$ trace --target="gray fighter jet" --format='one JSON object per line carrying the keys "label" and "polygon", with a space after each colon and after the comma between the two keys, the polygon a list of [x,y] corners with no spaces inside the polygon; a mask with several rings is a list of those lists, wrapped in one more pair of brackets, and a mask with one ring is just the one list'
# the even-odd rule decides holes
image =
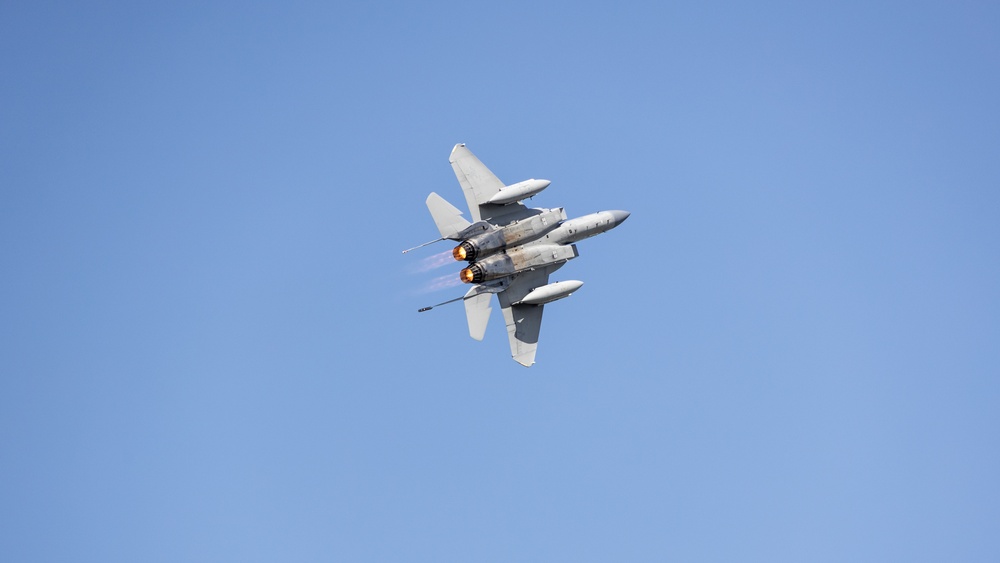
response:
{"label": "gray fighter jet", "polygon": [[529,367],[534,364],[544,304],[569,296],[583,285],[582,281],[572,280],[549,283],[549,276],[579,254],[574,243],[612,229],[629,217],[629,212],[617,210],[600,212],[569,220],[563,208],[528,208],[520,202],[537,194],[549,186],[550,181],[532,179],[506,186],[463,144],[457,144],[450,155],[450,162],[462,187],[473,221],[465,220],[461,211],[435,193],[429,194],[426,204],[442,237],[422,246],[447,239],[459,242],[452,253],[456,260],[470,262],[459,274],[461,281],[473,285],[464,296],[444,303],[464,300],[470,335],[477,340],[483,339],[491,311],[490,297],[496,293],[506,323],[512,356],[520,364]]}

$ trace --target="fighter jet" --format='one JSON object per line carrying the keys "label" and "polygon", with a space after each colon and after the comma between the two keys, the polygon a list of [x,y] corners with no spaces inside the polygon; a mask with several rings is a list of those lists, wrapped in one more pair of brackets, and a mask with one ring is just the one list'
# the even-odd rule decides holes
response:
{"label": "fighter jet", "polygon": [[528,208],[521,202],[539,193],[551,184],[548,180],[531,179],[506,186],[462,143],[452,149],[450,161],[465,196],[473,222],[466,220],[461,211],[432,191],[425,203],[442,237],[414,248],[448,239],[459,242],[452,253],[455,260],[469,262],[459,273],[460,280],[472,286],[464,296],[419,310],[425,311],[460,299],[464,301],[470,335],[474,339],[483,340],[491,311],[490,303],[492,294],[497,295],[507,329],[513,359],[528,368],[534,363],[544,305],[569,296],[583,285],[583,281],[571,280],[549,283],[549,276],[579,254],[575,243],[617,227],[630,216],[629,212],[617,210],[600,212],[568,220],[563,208]]}

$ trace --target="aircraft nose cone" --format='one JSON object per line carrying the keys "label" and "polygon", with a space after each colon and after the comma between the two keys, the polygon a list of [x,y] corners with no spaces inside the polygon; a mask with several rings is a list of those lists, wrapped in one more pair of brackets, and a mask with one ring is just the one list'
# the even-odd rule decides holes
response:
{"label": "aircraft nose cone", "polygon": [[630,212],[619,210],[609,211],[612,214],[616,224],[620,224],[626,220],[630,216]]}

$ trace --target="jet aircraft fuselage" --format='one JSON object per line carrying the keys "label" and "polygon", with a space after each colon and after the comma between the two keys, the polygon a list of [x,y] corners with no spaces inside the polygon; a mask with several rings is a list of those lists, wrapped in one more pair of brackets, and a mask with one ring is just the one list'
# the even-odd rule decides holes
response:
{"label": "jet aircraft fuselage", "polygon": [[543,305],[569,296],[583,285],[582,281],[572,280],[548,283],[549,276],[579,254],[575,243],[615,228],[629,217],[629,212],[617,210],[599,212],[568,220],[563,208],[528,208],[520,202],[541,192],[550,185],[550,181],[533,179],[506,186],[467,149],[464,144],[454,146],[450,161],[466,196],[473,223],[463,218],[460,211],[435,193],[429,194],[426,203],[442,238],[459,242],[452,252],[454,259],[469,262],[459,273],[460,281],[473,285],[463,298],[471,336],[479,341],[483,338],[491,309],[489,305],[491,294],[497,295],[506,322],[512,355],[516,361],[526,366],[534,364]]}

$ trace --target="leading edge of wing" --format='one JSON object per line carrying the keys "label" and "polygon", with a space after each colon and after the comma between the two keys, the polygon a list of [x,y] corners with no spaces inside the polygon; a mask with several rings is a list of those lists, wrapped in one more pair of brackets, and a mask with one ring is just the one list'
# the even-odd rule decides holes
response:
{"label": "leading edge of wing", "polygon": [[497,205],[485,203],[492,197],[505,187],[504,183],[496,176],[463,144],[456,144],[451,153],[449,160],[466,197],[467,204],[474,222],[486,220],[494,224],[505,224],[524,217],[527,210],[525,206],[519,203],[507,205]]}
{"label": "leading edge of wing", "polygon": [[473,217],[473,222],[482,220],[480,213],[479,206],[503,188],[504,184],[463,144],[456,144],[452,151],[449,160],[465,195],[470,212]]}

